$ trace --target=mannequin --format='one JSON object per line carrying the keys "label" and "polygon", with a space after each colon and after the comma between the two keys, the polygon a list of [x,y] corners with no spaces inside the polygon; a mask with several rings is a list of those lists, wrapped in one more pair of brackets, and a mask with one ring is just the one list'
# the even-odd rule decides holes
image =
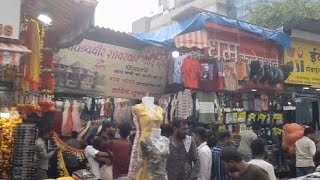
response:
{"label": "mannequin", "polygon": [[163,121],[163,111],[161,107],[154,104],[154,98],[147,95],[142,98],[142,103],[136,105],[132,107],[132,112],[134,117],[133,120],[137,130],[134,142],[132,149],[129,171],[128,176],[128,180],[143,180],[148,179],[146,175],[147,171],[147,163],[146,159],[142,157],[141,144],[146,138],[157,137],[161,137],[161,130],[159,130],[160,126]]}
{"label": "mannequin", "polygon": [[140,179],[145,178],[143,179],[154,180],[166,180],[168,179],[167,175],[166,166],[167,159],[170,153],[169,147],[170,143],[169,139],[165,136],[161,136],[161,129],[159,128],[152,128],[151,136],[146,138],[145,140],[141,142],[141,147],[142,157],[145,163],[145,169],[142,169],[142,171],[138,172],[138,176]]}
{"label": "mannequin", "polygon": [[159,128],[152,128],[151,137],[156,138],[160,138],[161,134],[161,129]]}

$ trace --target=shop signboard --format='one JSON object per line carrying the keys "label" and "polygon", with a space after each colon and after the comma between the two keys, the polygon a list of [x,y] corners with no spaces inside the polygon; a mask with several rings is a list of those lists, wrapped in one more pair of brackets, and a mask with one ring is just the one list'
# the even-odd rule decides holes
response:
{"label": "shop signboard", "polygon": [[285,54],[284,63],[293,67],[293,71],[289,77],[286,81],[286,83],[293,84],[308,85],[316,87],[320,87],[320,44],[309,43],[295,40],[294,39],[291,43],[291,48],[285,50]]}
{"label": "shop signboard", "polygon": [[20,27],[20,18],[21,4],[21,0],[4,0],[0,2],[0,38],[19,39]]}
{"label": "shop signboard", "polygon": [[159,98],[165,87],[167,78],[168,60],[157,56],[145,56],[140,51],[98,42],[87,40],[85,39],[80,43],[69,48],[60,50],[55,56],[55,76],[56,86],[60,89],[65,89],[76,91],[93,92],[93,91],[106,96],[133,99],[139,99],[148,94],[154,97]]}

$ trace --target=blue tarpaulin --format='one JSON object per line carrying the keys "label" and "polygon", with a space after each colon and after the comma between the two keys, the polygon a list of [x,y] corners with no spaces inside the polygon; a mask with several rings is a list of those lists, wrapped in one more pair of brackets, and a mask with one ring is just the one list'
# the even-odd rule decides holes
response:
{"label": "blue tarpaulin", "polygon": [[249,23],[212,13],[206,12],[202,12],[192,16],[180,22],[175,23],[158,31],[149,33],[131,33],[132,36],[142,41],[153,45],[167,47],[174,47],[174,37],[183,34],[203,29],[205,29],[205,22],[212,22],[217,24],[231,27],[253,33],[266,39],[272,40],[282,46],[286,48],[290,48],[290,38],[289,34],[285,33],[282,27],[276,30],[272,30],[268,29],[255,25]]}

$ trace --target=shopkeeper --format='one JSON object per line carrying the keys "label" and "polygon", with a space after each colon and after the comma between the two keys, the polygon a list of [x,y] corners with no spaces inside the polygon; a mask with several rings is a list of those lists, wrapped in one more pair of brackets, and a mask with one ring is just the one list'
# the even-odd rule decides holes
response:
{"label": "shopkeeper", "polygon": [[49,140],[50,136],[50,131],[48,130],[40,130],[39,133],[38,137],[35,142],[35,178],[33,179],[38,180],[43,180],[47,178],[47,174],[49,163],[49,161],[53,155],[57,153],[58,149],[56,149],[48,153],[47,150],[48,149],[46,143]]}

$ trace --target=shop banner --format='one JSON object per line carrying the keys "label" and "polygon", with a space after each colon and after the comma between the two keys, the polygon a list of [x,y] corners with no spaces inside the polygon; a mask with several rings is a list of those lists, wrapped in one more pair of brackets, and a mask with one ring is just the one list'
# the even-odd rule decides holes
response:
{"label": "shop banner", "polygon": [[147,95],[159,98],[163,92],[165,87],[167,78],[168,59],[157,56],[148,56],[144,55],[139,51],[88,40],[83,40],[81,43],[67,49],[63,49],[58,52],[55,57],[55,77],[56,85],[61,91],[66,90],[79,91],[96,92],[106,96],[133,99],[139,99]]}
{"label": "shop banner", "polygon": [[293,67],[293,71],[289,77],[286,81],[286,83],[293,84],[310,85],[316,87],[320,87],[320,44],[316,45],[316,44],[309,43],[293,40],[291,43],[291,48],[286,50],[285,51],[285,61],[284,59],[285,64],[289,65]]}
{"label": "shop banner", "polygon": [[6,38],[15,39],[19,39],[20,27],[20,14],[21,4],[21,0],[2,0],[0,3],[0,38]]}

